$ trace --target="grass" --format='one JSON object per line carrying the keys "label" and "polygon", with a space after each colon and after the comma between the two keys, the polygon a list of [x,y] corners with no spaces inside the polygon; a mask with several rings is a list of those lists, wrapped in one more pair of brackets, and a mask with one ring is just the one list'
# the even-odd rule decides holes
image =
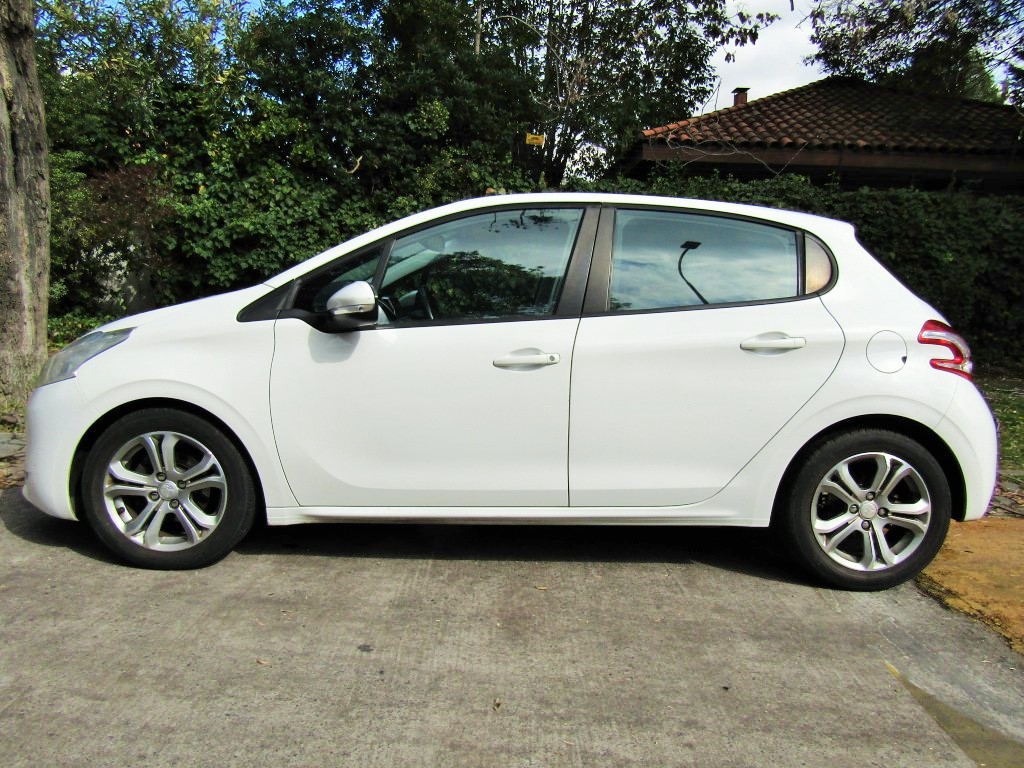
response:
{"label": "grass", "polygon": [[986,375],[978,378],[977,383],[993,411],[999,424],[1000,464],[1001,469],[1024,470],[1024,378],[1004,375]]}

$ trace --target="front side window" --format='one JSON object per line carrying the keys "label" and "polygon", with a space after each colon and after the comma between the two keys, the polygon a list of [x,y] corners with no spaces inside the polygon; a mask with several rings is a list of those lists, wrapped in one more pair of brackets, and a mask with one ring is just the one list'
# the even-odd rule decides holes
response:
{"label": "front side window", "polygon": [[796,232],[772,226],[709,215],[655,211],[620,210],[616,213],[612,261],[610,307],[612,311],[644,310],[782,299],[799,295],[799,256]]}
{"label": "front side window", "polygon": [[427,228],[394,241],[379,293],[382,305],[394,323],[469,320],[551,316],[555,311],[582,215],[580,209],[521,209],[476,214]]}

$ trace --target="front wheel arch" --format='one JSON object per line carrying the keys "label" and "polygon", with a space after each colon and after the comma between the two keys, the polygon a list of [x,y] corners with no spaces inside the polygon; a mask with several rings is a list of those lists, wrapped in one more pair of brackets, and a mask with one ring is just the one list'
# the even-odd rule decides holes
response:
{"label": "front wheel arch", "polygon": [[237,435],[225,422],[209,411],[190,402],[169,398],[150,398],[124,403],[101,416],[82,436],[75,451],[69,476],[69,494],[76,519],[82,522],[83,496],[83,471],[85,460],[90,448],[99,436],[112,424],[128,414],[142,410],[165,408],[181,411],[207,420],[231,441],[246,463],[256,492],[257,524],[266,524],[266,505],[261,476],[249,452]]}
{"label": "front wheel arch", "polygon": [[250,531],[257,511],[255,486],[247,463],[231,439],[205,417],[172,408],[154,408],[131,411],[112,423],[98,438],[83,463],[83,515],[99,540],[120,559],[140,567],[167,570],[194,569],[215,563],[228,554]]}

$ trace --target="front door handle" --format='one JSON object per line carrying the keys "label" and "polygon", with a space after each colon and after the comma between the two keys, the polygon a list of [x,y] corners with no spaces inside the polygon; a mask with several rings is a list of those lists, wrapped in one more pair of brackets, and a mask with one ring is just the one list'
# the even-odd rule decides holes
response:
{"label": "front door handle", "polygon": [[505,369],[509,368],[546,366],[556,364],[561,361],[559,353],[532,352],[527,354],[519,354],[513,353],[497,359],[493,360],[493,366]]}
{"label": "front door handle", "polygon": [[744,340],[740,345],[741,350],[757,353],[778,353],[806,347],[806,339],[802,337],[793,337],[780,333],[774,332],[757,336]]}

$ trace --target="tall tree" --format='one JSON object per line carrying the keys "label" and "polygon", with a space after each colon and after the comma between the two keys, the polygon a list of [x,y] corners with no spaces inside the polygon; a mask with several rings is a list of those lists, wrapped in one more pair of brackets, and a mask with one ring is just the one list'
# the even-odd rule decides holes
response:
{"label": "tall tree", "polygon": [[[193,297],[187,291],[204,278],[202,264],[194,263],[195,249],[182,248],[206,236],[182,205],[193,201],[213,160],[210,147],[237,121],[246,119],[240,72],[233,51],[243,18],[237,5],[221,0],[39,0],[38,57],[48,113],[53,175],[54,231],[52,259],[54,282],[51,298],[58,312],[88,304],[87,312],[140,310],[161,302]],[[216,201],[195,201],[212,209]]]}
{"label": "tall tree", "polygon": [[916,85],[939,93],[982,98],[990,93],[978,69],[1008,77],[1012,96],[1019,105],[1022,68],[1024,64],[1024,0],[817,0],[811,12],[813,29],[812,40],[820,48],[813,58],[831,73],[861,76],[875,81],[904,76]]}
{"label": "tall tree", "polygon": [[950,95],[1002,104],[1003,97],[980,51],[975,49],[965,54],[955,46],[951,46],[939,41],[921,48],[913,53],[908,67],[890,73],[880,78],[879,82],[925,93],[940,95]]}
{"label": "tall tree", "polygon": [[[250,283],[386,219],[495,188],[517,191],[533,188],[543,169],[546,185],[557,186],[570,165],[590,155],[595,167],[634,140],[640,126],[683,118],[703,99],[713,80],[708,61],[716,44],[750,42],[770,16],[729,15],[723,0],[256,0],[38,0],[40,64],[49,111],[54,193],[53,306],[63,314],[78,306],[97,306],[96,296],[123,302],[125,283],[150,282],[151,292],[110,309],[129,311]],[[524,133],[544,133],[549,139],[541,152],[523,145]]]}
{"label": "tall tree", "polygon": [[0,0],[0,171],[0,277],[3,289],[0,300],[0,398],[7,407],[24,403],[46,353],[47,290],[49,254],[49,204],[47,142],[43,102],[35,63],[33,6],[31,0]]}
{"label": "tall tree", "polygon": [[[376,184],[404,183],[408,169],[419,168],[427,175],[435,174],[451,157],[460,156],[474,164],[509,162],[515,139],[536,122],[540,114],[532,99],[532,79],[514,63],[509,46],[486,45],[477,53],[474,48],[475,19],[472,3],[465,0],[389,0],[369,3],[378,22],[374,31],[370,71],[368,136],[371,140],[367,157],[376,176]],[[477,182],[477,194],[487,185]]]}
{"label": "tall tree", "polygon": [[557,187],[571,163],[600,166],[633,143],[640,128],[685,118],[709,96],[715,79],[710,61],[717,47],[728,44],[737,46],[756,41],[760,29],[777,18],[771,14],[730,13],[724,0],[499,0],[488,5],[482,19],[483,39],[520,45],[522,66],[534,79],[534,99],[543,112],[537,130],[545,135],[544,164],[547,184]]}

